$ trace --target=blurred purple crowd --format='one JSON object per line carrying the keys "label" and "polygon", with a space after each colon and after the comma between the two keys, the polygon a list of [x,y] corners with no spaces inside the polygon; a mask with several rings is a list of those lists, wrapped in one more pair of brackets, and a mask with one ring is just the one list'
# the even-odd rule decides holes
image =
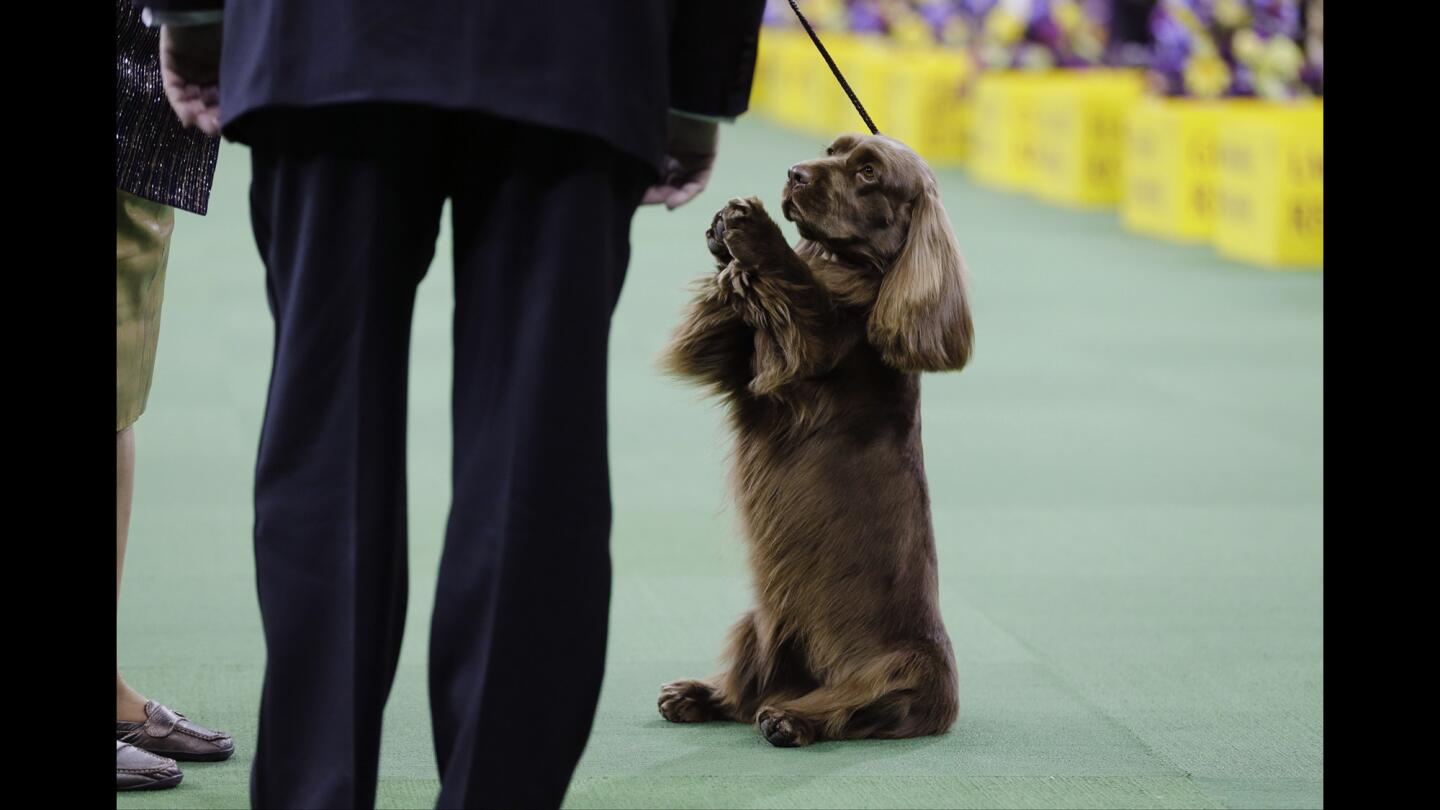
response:
{"label": "blurred purple crowd", "polygon": [[[1198,97],[1247,96],[1279,99],[1323,94],[1323,0],[798,0],[799,6],[817,29],[884,36],[901,46],[935,45],[966,51],[981,69],[1029,69],[1134,66],[1146,68],[1157,93]],[[786,27],[798,25],[787,0],[768,0],[765,24]]]}

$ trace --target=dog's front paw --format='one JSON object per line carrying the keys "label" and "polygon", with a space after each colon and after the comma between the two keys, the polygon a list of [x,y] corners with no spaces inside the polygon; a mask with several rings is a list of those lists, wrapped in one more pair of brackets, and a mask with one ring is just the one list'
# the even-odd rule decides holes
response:
{"label": "dog's front paw", "polygon": [[799,747],[808,745],[816,740],[815,727],[812,722],[781,710],[770,707],[762,707],[756,714],[756,726],[758,731],[768,742],[777,747]]}
{"label": "dog's front paw", "polygon": [[714,718],[714,689],[705,683],[695,680],[681,680],[662,686],[658,702],[659,713],[668,721],[682,723],[701,722]]}
{"label": "dog's front paw", "polygon": [[718,268],[722,269],[732,261],[733,257],[724,241],[725,227],[724,216],[726,208],[717,211],[705,233],[707,244],[707,248],[717,261]]}
{"label": "dog's front paw", "polygon": [[739,261],[732,260],[716,274],[715,281],[719,295],[722,299],[734,301],[745,298],[751,290],[753,283],[753,279],[748,268]]}
{"label": "dog's front paw", "polygon": [[757,197],[731,199],[717,217],[723,226],[720,237],[732,257],[752,266],[761,266],[767,261],[777,259],[777,251],[785,251],[789,248],[779,227],[768,214]]}

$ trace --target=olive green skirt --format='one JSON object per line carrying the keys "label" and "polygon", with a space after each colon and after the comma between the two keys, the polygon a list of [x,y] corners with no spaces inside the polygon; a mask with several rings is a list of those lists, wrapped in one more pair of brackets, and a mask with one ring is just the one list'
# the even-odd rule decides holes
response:
{"label": "olive green skirt", "polygon": [[133,424],[144,410],[152,380],[159,329],[164,279],[174,218],[173,208],[117,190],[117,433]]}

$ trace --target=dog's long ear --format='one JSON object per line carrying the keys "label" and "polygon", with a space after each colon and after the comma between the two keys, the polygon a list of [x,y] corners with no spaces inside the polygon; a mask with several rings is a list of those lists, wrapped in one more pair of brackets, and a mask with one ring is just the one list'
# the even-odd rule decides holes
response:
{"label": "dog's long ear", "polygon": [[961,369],[969,359],[974,334],[968,300],[966,272],[958,245],[933,180],[928,180],[924,190],[913,205],[907,239],[895,263],[886,271],[868,323],[868,338],[890,366],[905,371],[937,371]]}

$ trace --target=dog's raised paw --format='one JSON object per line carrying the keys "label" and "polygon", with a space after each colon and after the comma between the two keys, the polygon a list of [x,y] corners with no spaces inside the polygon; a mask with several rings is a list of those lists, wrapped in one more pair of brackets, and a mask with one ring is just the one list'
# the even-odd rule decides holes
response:
{"label": "dog's raised paw", "polygon": [[722,295],[727,297],[732,296],[744,298],[751,286],[752,281],[746,268],[736,261],[732,260],[716,274],[716,282]]}
{"label": "dog's raised paw", "polygon": [[742,222],[764,212],[763,204],[757,197],[737,198],[730,199],[720,213],[722,220],[726,226]]}
{"label": "dog's raised paw", "polygon": [[774,708],[764,707],[757,712],[756,723],[757,730],[768,742],[777,747],[799,747],[807,745],[814,741],[814,728],[811,722]]}
{"label": "dog's raised paw", "polygon": [[767,233],[776,227],[758,197],[732,198],[719,213],[717,223],[720,227],[715,229],[720,238],[728,244],[730,236],[743,231],[757,231]]}
{"label": "dog's raised paw", "polygon": [[725,227],[724,217],[725,209],[717,211],[705,233],[708,249],[722,268],[731,261],[732,257],[724,241]]}
{"label": "dog's raised paw", "polygon": [[681,680],[662,686],[658,702],[659,712],[667,721],[680,723],[701,722],[714,718],[714,690],[707,684],[694,680]]}
{"label": "dog's raised paw", "polygon": [[782,262],[790,249],[780,228],[767,213],[759,198],[733,198],[721,212],[717,225],[711,228],[731,256],[754,268],[762,268],[773,263]]}

